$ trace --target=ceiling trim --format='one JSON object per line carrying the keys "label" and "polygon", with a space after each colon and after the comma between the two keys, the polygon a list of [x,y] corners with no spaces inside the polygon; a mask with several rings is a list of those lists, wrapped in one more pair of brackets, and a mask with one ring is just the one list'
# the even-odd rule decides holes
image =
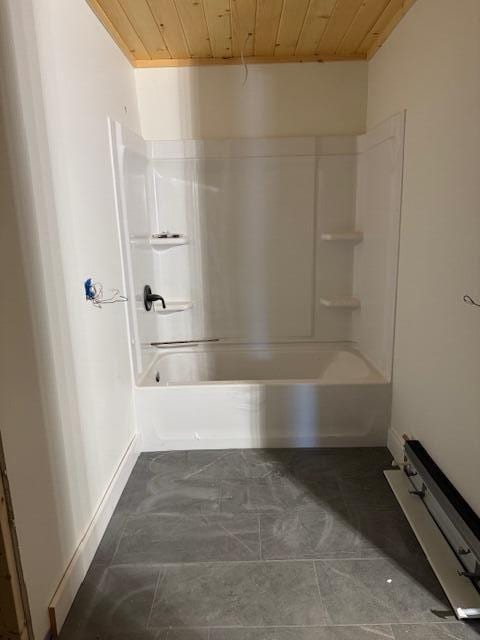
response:
{"label": "ceiling trim", "polygon": [[188,66],[211,66],[228,65],[290,63],[327,62],[338,61],[367,60],[366,54],[357,54],[344,56],[330,55],[321,54],[323,55],[289,56],[255,56],[243,58],[238,57],[224,58],[199,58],[177,59],[145,60],[137,60],[132,63],[137,68],[175,67]]}

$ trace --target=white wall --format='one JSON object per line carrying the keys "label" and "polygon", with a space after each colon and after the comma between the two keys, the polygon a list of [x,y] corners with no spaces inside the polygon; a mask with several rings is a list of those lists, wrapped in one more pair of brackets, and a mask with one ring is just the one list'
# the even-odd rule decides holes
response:
{"label": "white wall", "polygon": [[394,372],[393,427],[399,435],[405,432],[418,437],[472,507],[480,514],[480,393],[480,309],[462,303],[464,292],[480,299],[480,72],[480,3],[476,0],[418,0],[369,65],[368,125],[375,125],[393,113],[407,108],[404,183]]}
{"label": "white wall", "polygon": [[[3,271],[11,279],[2,334],[3,381],[0,418],[14,503],[23,566],[27,584],[36,638],[43,638],[48,628],[47,606],[135,431],[125,312],[123,305],[111,305],[98,312],[83,299],[82,282],[90,274],[106,286],[123,288],[107,132],[107,115],[138,129],[138,122],[133,71],[84,2],[64,2],[60,0],[5,0],[0,8],[2,79],[3,102],[11,151],[12,172],[2,171],[5,209],[2,258],[7,261]],[[8,191],[11,176],[16,190],[15,206]],[[19,264],[21,244],[24,257],[23,269]]]}
{"label": "white wall", "polygon": [[367,62],[343,62],[339,63],[308,63],[257,65],[249,65],[247,81],[244,86],[244,69],[240,66],[145,69],[135,71],[143,138],[156,139],[258,137],[356,134],[364,131],[366,108]]}

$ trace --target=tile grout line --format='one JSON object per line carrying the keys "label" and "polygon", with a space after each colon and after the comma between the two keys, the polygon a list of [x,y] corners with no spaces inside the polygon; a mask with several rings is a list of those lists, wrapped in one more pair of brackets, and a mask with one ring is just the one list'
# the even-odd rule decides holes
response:
{"label": "tile grout line", "polygon": [[[178,561],[168,562],[151,562],[146,565],[152,567],[162,567],[183,566],[223,564],[253,564],[258,563],[269,564],[292,563],[329,562],[368,562],[372,561],[376,562],[389,560],[389,556],[382,556],[378,557],[361,557],[329,558],[305,558],[263,559],[247,560],[199,560],[187,562]],[[114,565],[110,565],[107,563],[98,563],[98,566],[144,566],[145,562],[122,562]]]}
{"label": "tile grout line", "polygon": [[326,605],[322,594],[320,588],[318,574],[315,561],[313,559],[312,562],[315,578],[320,601],[324,610],[324,618],[326,622],[332,622],[330,616],[329,612]]}
{"label": "tile grout line", "polygon": [[263,557],[262,548],[261,530],[260,515],[257,515],[258,536],[259,550],[259,557],[260,561],[264,561]]}
{"label": "tile grout line", "polygon": [[[128,519],[137,518],[154,518],[152,517],[176,518],[186,520],[193,520],[206,517],[212,518],[225,519],[250,516],[252,519],[257,516],[278,517],[300,514],[314,514],[333,513],[337,515],[333,509],[325,509],[321,506],[314,508],[306,508],[275,510],[265,510],[213,511],[198,512],[178,511],[166,511],[136,512],[114,513],[112,517],[123,515]],[[381,514],[393,512],[397,514],[398,510],[390,509],[372,510],[366,509],[370,512]],[[344,505],[348,508],[352,505]]]}
{"label": "tile grout line", "polygon": [[[167,572],[160,569],[159,568],[152,601],[149,613],[146,623],[146,630],[150,629],[150,623],[156,599],[160,585],[164,581]],[[168,636],[168,630],[167,633]]]}
{"label": "tile grout line", "polygon": [[183,626],[155,627],[150,627],[150,630],[157,632],[175,630],[183,630],[198,629],[210,631],[224,629],[232,630],[257,629],[302,629],[323,630],[327,628],[351,628],[374,627],[417,626],[421,627],[440,626],[454,625],[459,628],[468,628],[468,624],[456,619],[452,621],[441,620],[437,621],[412,622],[406,621],[361,623],[329,623],[313,625],[266,625],[262,626],[256,625],[215,625],[211,626],[207,625]]}

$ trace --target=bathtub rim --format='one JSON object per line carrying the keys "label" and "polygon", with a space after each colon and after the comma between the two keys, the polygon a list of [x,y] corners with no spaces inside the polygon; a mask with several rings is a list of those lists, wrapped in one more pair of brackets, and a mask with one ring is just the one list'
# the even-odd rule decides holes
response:
{"label": "bathtub rim", "polygon": [[[147,368],[135,383],[135,387],[139,389],[152,388],[160,388],[220,386],[238,386],[243,387],[247,385],[260,387],[269,386],[303,385],[312,386],[349,386],[388,385],[392,382],[369,361],[359,349],[355,342],[308,342],[304,341],[257,343],[234,341],[222,341],[213,343],[203,343],[199,342],[197,346],[193,345],[178,347],[166,348],[150,347],[158,351]],[[173,353],[179,353],[212,352],[225,350],[230,351],[252,351],[269,349],[274,351],[291,350],[298,348],[306,352],[317,351],[346,351],[353,354],[365,362],[371,371],[367,378],[340,378],[335,379],[309,378],[255,379],[210,380],[179,382],[152,382],[151,379],[159,359]]]}

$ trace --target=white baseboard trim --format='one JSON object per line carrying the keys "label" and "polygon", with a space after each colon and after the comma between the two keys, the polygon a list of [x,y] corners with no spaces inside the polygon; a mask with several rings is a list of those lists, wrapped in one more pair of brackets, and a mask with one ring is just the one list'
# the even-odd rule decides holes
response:
{"label": "white baseboard trim", "polygon": [[404,441],[402,437],[395,429],[391,428],[388,430],[387,441],[387,446],[394,458],[397,463],[404,463]]}
{"label": "white baseboard trim", "polygon": [[90,565],[118,501],[139,455],[138,439],[136,434],[132,439],[105,492],[95,513],[82,538],[56,590],[49,606],[49,611],[52,633],[56,638],[64,623],[70,607]]}

